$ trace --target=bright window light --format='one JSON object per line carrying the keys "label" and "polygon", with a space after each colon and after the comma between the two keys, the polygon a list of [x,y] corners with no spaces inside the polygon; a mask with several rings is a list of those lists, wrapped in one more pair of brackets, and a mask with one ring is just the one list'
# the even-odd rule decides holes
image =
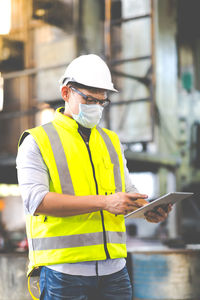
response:
{"label": "bright window light", "polygon": [[19,186],[15,184],[0,184],[0,197],[16,196],[19,196],[20,194]]}
{"label": "bright window light", "polygon": [[11,0],[0,0],[0,34],[8,34],[10,30],[11,24]]}
{"label": "bright window light", "polygon": [[52,109],[44,109],[41,113],[41,125],[43,125],[47,123],[52,121],[54,116],[54,110]]}
{"label": "bright window light", "polygon": [[140,193],[149,195],[149,199],[150,199],[154,197],[156,193],[155,189],[156,181],[156,175],[150,172],[142,172],[138,173],[130,173],[131,178],[132,182],[136,187]]}

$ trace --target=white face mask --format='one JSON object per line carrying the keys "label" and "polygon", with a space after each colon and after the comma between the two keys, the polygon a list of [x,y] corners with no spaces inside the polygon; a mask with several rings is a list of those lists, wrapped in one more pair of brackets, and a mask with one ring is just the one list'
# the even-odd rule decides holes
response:
{"label": "white face mask", "polygon": [[67,103],[73,118],[75,120],[81,125],[84,127],[88,128],[92,128],[98,124],[102,116],[103,108],[103,107],[97,104],[93,104],[89,105],[80,103],[79,106],[79,113],[77,114],[73,114],[71,110],[68,101]]}

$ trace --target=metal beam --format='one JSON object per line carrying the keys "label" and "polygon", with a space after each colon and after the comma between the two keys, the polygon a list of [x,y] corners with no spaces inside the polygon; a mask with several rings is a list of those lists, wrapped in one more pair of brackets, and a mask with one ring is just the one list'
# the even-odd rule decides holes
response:
{"label": "metal beam", "polygon": [[149,56],[141,56],[132,58],[122,59],[116,60],[112,60],[110,64],[112,66],[119,65],[125,63],[138,61],[143,60],[150,59],[152,58],[151,55],[147,55]]}
{"label": "metal beam", "polygon": [[151,16],[151,14],[145,14],[143,15],[133,17],[125,18],[124,18],[113,20],[111,21],[111,25],[118,25],[122,23],[133,21],[142,19],[146,18],[150,18]]}
{"label": "metal beam", "polygon": [[143,84],[147,86],[149,86],[151,82],[149,78],[141,77],[129,74],[122,72],[117,71],[112,69],[111,71],[113,75],[123,77],[129,78],[137,81],[142,83]]}
{"label": "metal beam", "polygon": [[160,154],[153,154],[141,152],[140,153],[131,151],[132,150],[126,150],[125,152],[125,156],[127,160],[129,171],[151,171],[155,172],[162,167],[165,167],[166,169],[173,170],[177,169],[180,165],[181,161],[180,157],[174,156],[164,156]]}

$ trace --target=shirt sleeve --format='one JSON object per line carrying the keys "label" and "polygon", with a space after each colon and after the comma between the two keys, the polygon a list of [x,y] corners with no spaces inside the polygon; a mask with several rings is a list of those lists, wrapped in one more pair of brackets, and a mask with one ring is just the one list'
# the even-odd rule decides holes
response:
{"label": "shirt sleeve", "polygon": [[20,147],[19,147],[16,161],[17,169],[17,173],[19,186],[25,209],[26,214],[34,215],[35,211],[42,201],[44,197],[49,191],[49,173],[46,165],[44,162],[38,146],[33,137],[29,134],[24,140]]}
{"label": "shirt sleeve", "polygon": [[125,184],[125,192],[128,193],[136,193],[140,192],[138,190],[132,182],[129,171],[127,167],[127,161],[124,154],[124,150],[122,144],[121,145],[122,156],[123,160],[124,168]]}

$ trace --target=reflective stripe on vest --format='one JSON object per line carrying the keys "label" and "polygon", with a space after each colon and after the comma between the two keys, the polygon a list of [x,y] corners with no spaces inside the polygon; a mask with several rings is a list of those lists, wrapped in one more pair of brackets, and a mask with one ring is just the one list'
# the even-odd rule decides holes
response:
{"label": "reflective stripe on vest", "polygon": [[[49,237],[41,238],[29,239],[29,250],[33,251],[40,250],[45,250],[60,249],[65,248],[80,247],[85,246],[100,245],[104,243],[103,239],[103,235],[102,232],[98,232],[94,233],[79,234],[75,235],[63,236]],[[116,232],[106,231],[106,235],[107,243],[111,243],[118,244],[126,243],[126,236],[125,232]],[[30,248],[30,246],[32,247],[34,248]]]}
{"label": "reflective stripe on vest", "polygon": [[104,141],[107,147],[107,149],[109,153],[111,160],[111,161],[114,166],[114,175],[115,185],[116,189],[115,192],[121,192],[122,190],[122,185],[121,174],[120,169],[119,158],[114,146],[113,145],[110,138],[106,133],[104,130],[97,126],[96,128],[100,134]]}
{"label": "reflective stripe on vest", "polygon": [[49,139],[54,156],[59,176],[61,186],[62,190],[62,193],[65,193],[73,195],[75,194],[70,174],[68,165],[62,144],[59,136],[58,133],[52,123],[49,123],[42,126],[46,133]]}

